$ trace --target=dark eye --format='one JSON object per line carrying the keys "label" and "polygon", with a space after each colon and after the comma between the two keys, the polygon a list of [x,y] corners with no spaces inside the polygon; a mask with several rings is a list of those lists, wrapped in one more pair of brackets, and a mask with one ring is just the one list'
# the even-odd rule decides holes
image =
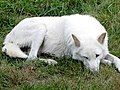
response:
{"label": "dark eye", "polygon": [[4,52],[7,53],[7,49],[5,48]]}
{"label": "dark eye", "polygon": [[100,54],[96,54],[96,59],[99,55]]}
{"label": "dark eye", "polygon": [[84,56],[83,57],[83,58],[88,59],[88,57]]}

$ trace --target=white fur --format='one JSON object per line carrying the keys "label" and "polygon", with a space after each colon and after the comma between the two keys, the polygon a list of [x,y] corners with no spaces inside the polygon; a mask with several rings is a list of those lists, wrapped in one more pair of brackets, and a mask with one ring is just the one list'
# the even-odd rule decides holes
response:
{"label": "white fur", "polygon": [[[28,56],[23,53],[17,45],[10,43],[9,43],[5,45],[6,46],[2,48],[3,53],[4,52],[11,57],[16,57],[23,58],[27,58]],[[7,50],[6,48],[7,46]]]}
{"label": "white fur", "polygon": [[[33,59],[37,58],[37,56],[39,48],[40,47],[41,54],[42,53],[48,53],[52,55],[54,54],[55,56],[60,57],[65,55],[72,56],[74,60],[75,59],[82,60],[85,66],[91,70],[92,71],[98,71],[99,69],[100,61],[104,61],[104,59],[108,53],[111,58],[112,56],[113,58],[113,60],[108,60],[109,64],[111,62],[115,63],[116,67],[119,71],[120,69],[120,61],[117,57],[110,54],[109,53],[108,49],[108,40],[107,33],[104,27],[100,24],[98,20],[95,19],[95,18],[88,15],[82,15],[76,14],[74,15],[58,17],[39,17],[27,18],[23,20],[17,25],[15,26],[11,32],[7,35],[3,44],[6,46],[2,47],[7,50],[11,47],[7,47],[9,43],[11,43],[18,46],[20,48],[26,46],[30,46],[31,48],[30,52],[28,56],[28,59]],[[100,44],[97,39],[99,38],[102,33],[106,33],[106,36],[103,44]],[[72,34],[76,36],[76,37],[80,43],[80,47],[76,47]],[[12,53],[6,52],[10,57],[14,56],[15,55],[10,55],[14,53]],[[25,58],[16,53],[17,55],[15,56]],[[99,57],[94,56],[99,53]],[[20,49],[16,52],[22,52]],[[12,51],[14,52],[14,50],[10,50]],[[88,59],[84,58],[87,57]]]}

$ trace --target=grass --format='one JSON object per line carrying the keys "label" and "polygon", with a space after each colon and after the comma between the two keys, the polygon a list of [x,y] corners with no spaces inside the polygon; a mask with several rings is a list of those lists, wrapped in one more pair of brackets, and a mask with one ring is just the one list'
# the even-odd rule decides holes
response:
{"label": "grass", "polygon": [[[97,74],[93,74],[83,67],[81,63],[73,60],[70,58],[64,58],[64,57],[59,59],[52,57],[58,61],[58,65],[53,66],[49,65],[46,64],[38,60],[32,61],[27,61],[20,59],[15,59],[2,55],[1,50],[0,51],[0,90],[119,90],[120,88],[120,74],[116,71],[114,66],[110,66],[102,64],[101,64],[100,68],[100,72]],[[64,15],[77,13],[84,14],[89,14],[94,16],[95,17],[104,25],[108,32],[109,36],[109,46],[110,52],[119,57],[120,57],[120,17],[120,1],[118,0],[0,0],[0,48],[2,48],[2,44],[5,37],[18,22],[27,17],[40,16],[60,16]],[[42,57],[46,58],[46,55]]]}

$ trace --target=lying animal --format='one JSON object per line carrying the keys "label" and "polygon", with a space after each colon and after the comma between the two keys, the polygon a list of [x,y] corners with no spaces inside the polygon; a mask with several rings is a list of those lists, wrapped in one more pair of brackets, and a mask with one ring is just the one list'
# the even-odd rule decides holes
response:
{"label": "lying animal", "polygon": [[[32,60],[37,58],[37,54],[44,53],[48,53],[52,55],[54,54],[57,57],[68,56],[72,56],[73,59],[81,60],[87,68],[94,72],[99,70],[100,61],[101,62],[111,64],[111,63],[115,64],[115,65],[119,72],[120,72],[120,59],[117,57],[109,53],[108,46],[108,36],[106,31],[104,27],[95,18],[88,15],[83,15],[75,14],[75,15],[56,17],[39,17],[27,18],[23,20],[17,25],[13,28],[11,32],[7,35],[4,41],[2,51],[4,52],[11,57],[26,58],[29,60]],[[26,55],[20,48],[24,47],[26,46],[31,48],[29,54],[30,55]],[[47,62],[51,61],[52,62],[57,63],[56,61],[48,59]],[[40,53],[38,53],[38,50],[40,50]]]}

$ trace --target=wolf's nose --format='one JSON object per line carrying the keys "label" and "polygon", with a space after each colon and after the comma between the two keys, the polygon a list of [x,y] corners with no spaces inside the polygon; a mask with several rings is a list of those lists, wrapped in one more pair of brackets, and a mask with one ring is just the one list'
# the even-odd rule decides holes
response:
{"label": "wolf's nose", "polygon": [[2,44],[2,48],[4,45],[5,44]]}

